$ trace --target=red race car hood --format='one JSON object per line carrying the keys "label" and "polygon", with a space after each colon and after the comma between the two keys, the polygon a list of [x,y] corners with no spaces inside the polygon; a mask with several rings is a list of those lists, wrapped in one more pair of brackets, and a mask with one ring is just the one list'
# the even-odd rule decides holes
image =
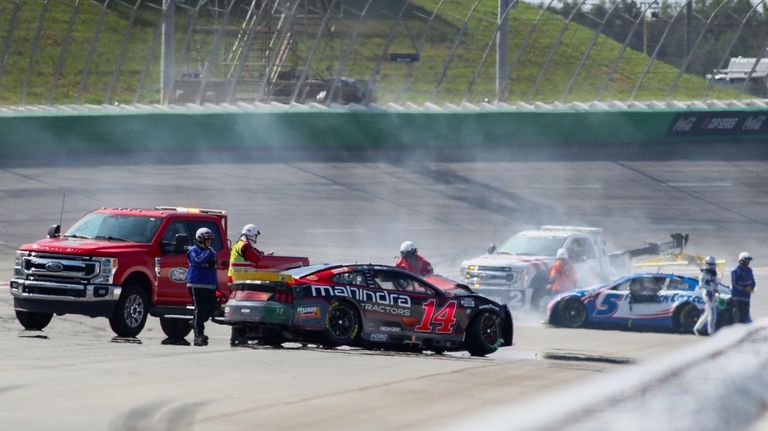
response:
{"label": "red race car hood", "polygon": [[101,240],[66,238],[58,238],[44,239],[31,244],[24,244],[18,249],[21,251],[41,252],[80,255],[99,255],[138,249],[142,249],[151,246],[148,244],[141,244],[129,242],[124,242]]}

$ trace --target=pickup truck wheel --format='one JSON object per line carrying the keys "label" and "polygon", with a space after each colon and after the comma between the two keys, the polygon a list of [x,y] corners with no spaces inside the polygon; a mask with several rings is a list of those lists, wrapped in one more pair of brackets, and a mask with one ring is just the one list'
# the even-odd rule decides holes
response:
{"label": "pickup truck wheel", "polygon": [[160,317],[160,325],[164,333],[168,338],[176,340],[185,338],[192,330],[192,326],[189,320],[185,319],[174,318]]}
{"label": "pickup truck wheel", "polygon": [[44,329],[49,324],[52,319],[53,315],[52,313],[42,313],[16,310],[15,312],[18,322],[27,330],[34,330],[38,331]]}
{"label": "pickup truck wheel", "polygon": [[501,317],[494,313],[483,310],[471,323],[467,333],[467,338],[466,347],[471,356],[485,356],[496,351],[501,343],[502,337],[502,321]]}
{"label": "pickup truck wheel", "polygon": [[350,304],[340,301],[333,302],[328,311],[326,319],[326,332],[325,330],[326,346],[333,347],[344,345],[351,345],[357,338],[360,333],[361,321],[356,309]]}
{"label": "pickup truck wheel", "polygon": [[146,295],[142,290],[135,286],[127,286],[123,288],[121,295],[109,320],[111,327],[115,334],[121,337],[136,337],[142,330],[146,322],[148,313],[149,305]]}
{"label": "pickup truck wheel", "polygon": [[558,311],[558,317],[557,321],[563,326],[573,328],[582,327],[586,321],[586,308],[583,302],[577,298],[570,298],[561,302],[557,305]]}

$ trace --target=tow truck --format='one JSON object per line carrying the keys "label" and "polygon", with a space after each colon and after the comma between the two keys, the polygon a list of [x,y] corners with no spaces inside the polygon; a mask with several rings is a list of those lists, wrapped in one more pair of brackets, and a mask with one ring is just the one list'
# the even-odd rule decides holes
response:
{"label": "tow truck", "polygon": [[[16,254],[13,277],[9,284],[17,320],[27,330],[43,330],[55,315],[73,314],[107,318],[114,333],[120,337],[136,337],[144,328],[148,315],[159,317],[162,329],[169,338],[184,338],[191,330],[190,320],[194,312],[190,293],[186,285],[188,263],[186,251],[196,231],[204,226],[215,233],[213,248],[217,255],[218,289],[228,298],[227,272],[230,254],[230,243],[227,239],[227,214],[224,210],[160,206],[152,209],[118,208],[101,208],[88,213],[62,234],[60,225],[51,226],[46,239],[20,246]],[[256,268],[268,271],[281,271],[309,265],[309,258],[290,256],[263,256]]]}
{"label": "tow truck", "polygon": [[571,226],[542,226],[537,230],[526,230],[511,237],[499,247],[492,245],[487,254],[461,262],[460,273],[468,285],[479,292],[511,308],[528,308],[544,310],[551,297],[549,289],[549,268],[554,263],[557,250],[561,248],[565,249],[576,270],[579,286],[583,287],[591,284],[605,282],[620,275],[630,273],[633,258],[671,253],[684,247],[688,241],[688,234],[674,233],[669,241],[658,243],[650,243],[634,249],[609,253],[602,228]]}

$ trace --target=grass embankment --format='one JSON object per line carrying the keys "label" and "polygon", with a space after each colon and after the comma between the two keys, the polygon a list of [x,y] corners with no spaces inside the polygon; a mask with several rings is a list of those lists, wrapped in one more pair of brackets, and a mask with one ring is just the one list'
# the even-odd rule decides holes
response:
{"label": "grass embankment", "polygon": [[[24,1],[19,11],[0,85],[0,104],[17,104],[22,101],[27,104],[58,104],[77,103],[80,91],[80,103],[132,103],[138,91],[140,103],[159,102],[159,72],[160,54],[158,34],[159,11],[149,8],[140,10],[131,31],[127,32],[130,9],[114,1],[107,11],[95,50],[90,53],[102,8],[93,2],[80,2],[69,42],[67,35],[73,8],[69,2],[49,1],[38,49],[25,91],[25,80],[43,6],[40,2]],[[425,37],[426,19],[434,12],[440,0],[413,0],[404,13],[403,24],[396,26],[389,52],[411,52],[420,44],[421,61],[410,65],[380,61],[389,34],[402,5],[401,1],[374,0],[349,58],[343,75],[365,79],[377,76],[377,101],[447,102],[476,101],[495,98],[495,48],[491,49],[470,92],[469,85],[496,28],[496,0],[481,0],[461,37],[462,27],[474,1],[445,1]],[[592,30],[571,23],[536,91],[531,91],[565,23],[562,17],[545,11],[525,50],[520,50],[541,11],[534,6],[522,4],[510,14],[510,62],[512,66],[508,101],[554,101],[560,99],[594,34]],[[593,101],[621,47],[615,40],[600,37],[565,101]],[[357,17],[351,10],[362,10],[366,0],[345,0],[350,9],[341,17],[332,20],[333,38],[316,57],[312,70],[333,74],[357,24]],[[639,52],[627,50],[601,100],[627,100],[649,58]],[[177,14],[176,36],[177,58],[182,69],[201,70],[213,41],[212,32],[195,32],[189,53],[181,55],[187,20],[187,13],[181,10]],[[676,69],[656,61],[636,96],[638,100],[664,99],[677,73]],[[702,78],[685,74],[673,97],[680,100],[701,98],[708,83]],[[4,1],[0,6],[0,51],[7,41],[14,5]],[[110,84],[126,33],[128,42],[113,89],[108,97]],[[234,40],[235,33],[227,33],[217,58],[223,61]],[[708,98],[732,99],[736,93],[713,88]],[[455,56],[438,86],[447,58],[458,40]],[[201,15],[197,26],[212,26],[217,20],[209,15]],[[225,77],[228,67],[220,65],[213,71],[212,77]],[[54,85],[58,61],[66,46],[61,74]],[[81,83],[89,54],[92,58],[86,80]],[[299,50],[306,52],[313,38],[306,38]],[[239,26],[243,16],[234,16],[229,26]],[[145,82],[139,83],[146,67]]]}

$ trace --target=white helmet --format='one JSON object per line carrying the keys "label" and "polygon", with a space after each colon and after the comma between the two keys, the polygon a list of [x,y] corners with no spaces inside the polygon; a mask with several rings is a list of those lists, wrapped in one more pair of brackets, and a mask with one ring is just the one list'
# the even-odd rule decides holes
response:
{"label": "white helmet", "polygon": [[749,252],[743,251],[745,252],[741,252],[738,257],[739,261],[739,262],[744,261],[751,261],[752,259],[752,257]]}
{"label": "white helmet", "polygon": [[568,255],[566,249],[562,248],[561,248],[557,250],[556,255],[556,259],[568,259]]}
{"label": "white helmet", "polygon": [[248,224],[243,227],[242,231],[242,235],[244,235],[248,241],[252,243],[256,243],[257,237],[261,234],[257,226],[253,224]]}
{"label": "white helmet", "polygon": [[709,266],[711,267],[715,267],[716,265],[716,259],[714,256],[710,255],[704,259],[704,263]]}
{"label": "white helmet", "polygon": [[405,241],[401,244],[400,248],[400,252],[402,256],[413,255],[415,255],[417,251],[416,245],[411,241]]}
{"label": "white helmet", "polygon": [[196,232],[195,238],[196,242],[200,244],[204,244],[205,239],[209,239],[213,240],[214,236],[213,232],[208,228],[203,227],[203,228],[198,229]]}

